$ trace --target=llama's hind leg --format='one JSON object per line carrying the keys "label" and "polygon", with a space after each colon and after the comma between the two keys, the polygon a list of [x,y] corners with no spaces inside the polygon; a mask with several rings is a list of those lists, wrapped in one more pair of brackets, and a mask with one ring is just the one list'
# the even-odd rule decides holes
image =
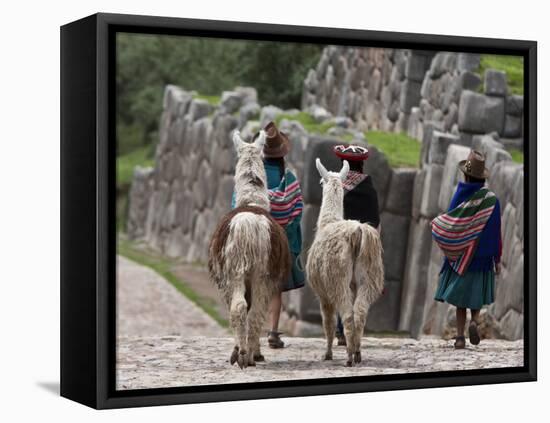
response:
{"label": "llama's hind leg", "polygon": [[353,305],[350,298],[345,298],[342,305],[340,312],[343,323],[344,329],[344,334],[347,341],[347,350],[348,358],[346,364],[347,367],[351,367],[353,364],[353,354],[355,351],[355,328],[353,314]]}
{"label": "llama's hind leg", "polygon": [[230,359],[231,365],[236,361],[241,369],[248,366],[248,357],[246,345],[246,328],[247,306],[245,298],[245,286],[243,277],[228,282],[233,285],[233,291],[231,296],[230,311],[230,324],[236,339],[236,345],[231,355]]}
{"label": "llama's hind leg", "polygon": [[329,302],[325,300],[321,300],[321,308],[322,320],[327,343],[327,347],[325,355],[323,359],[326,360],[332,360],[333,356],[332,351],[332,347],[335,331],[335,310],[333,305]]}
{"label": "llama's hind leg", "polygon": [[248,361],[248,365],[254,366],[256,361],[264,361],[263,355],[261,354],[259,338],[265,322],[267,310],[268,308],[270,299],[268,294],[266,293],[255,292],[252,300],[252,304],[249,312],[247,321],[248,323],[248,350],[249,354]]}
{"label": "llama's hind leg", "polygon": [[366,296],[362,293],[360,289],[357,297],[354,304],[354,311],[353,311],[355,331],[354,346],[353,358],[355,363],[361,362],[361,340],[366,322],[367,315],[369,307]]}

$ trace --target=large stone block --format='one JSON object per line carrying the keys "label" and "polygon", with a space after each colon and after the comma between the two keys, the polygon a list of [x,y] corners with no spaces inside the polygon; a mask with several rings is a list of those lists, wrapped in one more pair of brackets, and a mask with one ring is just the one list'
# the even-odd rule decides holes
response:
{"label": "large stone block", "polygon": [[458,53],[457,58],[456,67],[458,71],[463,72],[472,71],[476,70],[479,66],[480,62],[480,55],[473,53]]}
{"label": "large stone block", "polygon": [[511,309],[523,314],[524,309],[524,279],[523,275],[524,267],[524,256],[520,255],[505,269],[503,268],[501,275],[497,276],[495,302],[492,309],[493,313],[497,319],[502,319],[505,314]]}
{"label": "large stone block", "polygon": [[513,116],[519,117],[523,115],[524,100],[522,95],[511,95],[506,98],[506,113]]}
{"label": "large stone block", "polygon": [[390,280],[386,279],[385,284],[385,292],[370,308],[367,317],[366,330],[375,332],[384,331],[393,331],[397,330],[400,309],[401,295],[401,281]]}
{"label": "large stone block", "polygon": [[430,145],[428,156],[428,162],[434,164],[443,164],[446,158],[448,149],[451,144],[457,144],[461,142],[459,136],[454,135],[450,133],[445,133],[438,131],[433,131],[432,138]]}
{"label": "large stone block", "polygon": [[412,50],[408,60],[407,60],[405,68],[405,74],[406,78],[415,81],[422,82],[426,73],[430,66],[431,60],[432,59],[431,55],[422,54],[418,54],[415,50]]}
{"label": "large stone block", "polygon": [[424,120],[423,136],[422,141],[420,156],[421,156],[421,163],[425,164],[429,162],[429,152],[433,137],[433,131],[443,131],[443,123],[430,120]]}
{"label": "large stone block", "polygon": [[480,76],[476,73],[469,71],[465,71],[460,76],[460,88],[466,90],[477,91],[482,82]]}
{"label": "large stone block", "polygon": [[406,260],[408,236],[409,231],[410,217],[398,215],[386,212],[381,213],[381,238],[384,251],[383,257],[385,272],[386,280],[402,280]]}
{"label": "large stone block", "polygon": [[392,171],[388,193],[384,208],[391,213],[407,216],[411,216],[413,185],[415,177],[418,171],[417,169],[401,168],[397,168]]}
{"label": "large stone block", "polygon": [[254,87],[242,86],[238,86],[233,90],[236,92],[241,96],[243,103],[244,104],[253,103],[257,103],[258,98],[257,91]]}
{"label": "large stone block", "polygon": [[505,137],[513,138],[520,137],[522,132],[522,117],[515,116],[507,114],[505,117],[505,121],[504,125],[503,134],[501,134]]}
{"label": "large stone block", "polygon": [[398,329],[404,331],[410,332],[413,337],[418,337],[421,333],[426,291],[427,274],[429,263],[432,240],[429,219],[422,218],[417,221],[411,221],[407,252],[408,252],[401,298],[401,309]]}
{"label": "large stone block", "polygon": [[515,163],[510,160],[504,160],[506,161],[501,161],[489,167],[490,175],[488,181],[488,185],[490,188],[497,196],[500,201],[502,209],[503,210],[508,202],[513,198],[513,189],[516,178],[518,178],[523,169],[523,165]]}
{"label": "large stone block", "polygon": [[192,120],[195,121],[204,117],[208,116],[212,110],[212,106],[205,100],[201,99],[192,99],[190,107],[189,114]]}
{"label": "large stone block", "polygon": [[260,113],[260,106],[254,102],[250,102],[242,106],[239,112],[239,128],[243,128],[249,120],[258,120]]}
{"label": "large stone block", "polygon": [[444,165],[433,164],[426,167],[426,176],[424,181],[420,203],[420,215],[432,219],[441,212],[438,202],[440,193],[444,170]]}
{"label": "large stone block", "polygon": [[422,169],[418,171],[415,177],[413,187],[412,205],[412,209],[411,216],[416,220],[420,215],[420,210],[423,192],[424,187],[424,183],[427,172],[427,168],[423,167]]}
{"label": "large stone block", "polygon": [[261,109],[260,118],[260,126],[261,128],[265,127],[265,125],[271,121],[275,121],[276,117],[280,114],[283,113],[282,109],[272,105],[267,105],[269,106],[265,106]]}
{"label": "large stone block", "polygon": [[440,210],[447,210],[448,207],[456,186],[461,177],[461,173],[458,167],[459,161],[466,159],[470,151],[470,148],[455,144],[451,144],[448,148],[443,173],[441,180],[441,185],[438,204]]}
{"label": "large stone block", "polygon": [[128,236],[132,239],[141,238],[145,236],[148,207],[153,186],[152,185],[154,168],[142,168],[138,166],[134,170],[133,177],[128,197],[128,207],[127,230]]}
{"label": "large stone block", "polygon": [[463,90],[460,97],[458,117],[458,124],[461,131],[476,133],[489,133],[494,131],[502,133],[504,123],[505,107],[504,99],[500,97],[493,97],[487,96],[467,90]]}
{"label": "large stone block", "polygon": [[339,171],[342,167],[342,162],[333,152],[333,147],[342,144],[342,142],[334,138],[313,135],[309,137],[308,146],[305,157],[304,164],[304,174],[302,187],[303,191],[304,202],[312,204],[320,204],[322,197],[322,187],[320,183],[320,176],[315,163],[316,158],[320,158],[323,165],[330,171]]}
{"label": "large stone block", "polygon": [[368,146],[369,153],[369,157],[364,166],[364,170],[372,179],[373,185],[378,195],[379,209],[383,210],[391,176],[392,170],[385,155],[373,146]]}
{"label": "large stone block", "polygon": [[506,96],[507,92],[507,82],[506,73],[503,71],[493,69],[489,69],[485,71],[484,80],[484,84],[485,94],[492,96],[497,96],[502,97]]}
{"label": "large stone block", "polygon": [[438,285],[440,272],[443,260],[442,254],[436,244],[432,243],[431,247],[430,260],[427,273],[424,311],[422,321],[422,333],[430,335],[442,335],[446,322],[446,318],[451,305],[435,301],[434,296]]}
{"label": "large stone block", "polygon": [[500,321],[500,331],[503,336],[507,339],[511,340],[515,340],[522,339],[524,335],[524,318],[523,314],[516,311],[517,310],[510,309]]}
{"label": "large stone block", "polygon": [[451,72],[455,69],[456,65],[457,54],[450,52],[438,52],[434,57],[431,63],[429,72],[432,79],[436,79],[445,73]]}
{"label": "large stone block", "polygon": [[220,102],[220,108],[225,112],[231,114],[235,112],[240,108],[243,103],[243,98],[238,92],[234,91],[223,91]]}
{"label": "large stone block", "polygon": [[420,90],[421,90],[422,82],[407,79],[404,83],[402,88],[400,100],[400,109],[405,113],[409,113],[412,107],[419,106],[420,101],[421,97]]}

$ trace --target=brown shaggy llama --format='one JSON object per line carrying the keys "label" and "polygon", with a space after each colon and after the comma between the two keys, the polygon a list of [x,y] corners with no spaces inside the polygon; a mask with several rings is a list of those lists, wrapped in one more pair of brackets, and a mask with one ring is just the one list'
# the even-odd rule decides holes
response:
{"label": "brown shaggy llama", "polygon": [[284,230],[270,215],[270,204],[267,188],[267,180],[262,155],[266,136],[263,130],[254,143],[245,143],[237,130],[232,137],[238,156],[235,179],[236,208],[223,216],[213,234],[209,247],[209,259],[208,264],[210,277],[221,292],[230,312],[230,325],[236,337],[236,344],[229,358],[232,366],[236,361],[241,369],[255,365],[255,361],[264,361],[260,349],[259,338],[271,299],[287,279],[290,271],[291,260],[287,238]]}
{"label": "brown shaggy llama", "polygon": [[332,360],[332,347],[335,330],[335,313],[338,312],[342,317],[347,345],[348,358],[345,366],[350,366],[361,361],[361,340],[369,307],[383,292],[384,274],[382,259],[382,247],[378,231],[367,224],[362,224],[356,220],[343,220],[343,199],[344,193],[342,183],[345,179],[349,170],[349,163],[345,161],[340,173],[327,171],[317,157],[316,162],[317,168],[322,178],[323,190],[322,201],[315,238],[310,248],[306,266],[308,281],[319,298],[323,323],[327,344],[324,360]]}

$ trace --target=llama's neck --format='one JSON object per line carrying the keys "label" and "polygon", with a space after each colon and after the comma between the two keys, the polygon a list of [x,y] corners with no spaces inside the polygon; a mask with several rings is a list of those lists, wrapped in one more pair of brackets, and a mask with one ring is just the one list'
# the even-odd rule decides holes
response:
{"label": "llama's neck", "polygon": [[329,181],[323,189],[323,194],[319,217],[317,225],[318,230],[322,228],[328,224],[343,220],[343,187],[335,185],[341,183],[338,181]]}
{"label": "llama's neck", "polygon": [[269,211],[270,209],[270,204],[267,187],[267,179],[264,166],[261,158],[244,158],[239,159],[236,167],[235,182],[235,203],[236,207],[251,205],[257,206]]}

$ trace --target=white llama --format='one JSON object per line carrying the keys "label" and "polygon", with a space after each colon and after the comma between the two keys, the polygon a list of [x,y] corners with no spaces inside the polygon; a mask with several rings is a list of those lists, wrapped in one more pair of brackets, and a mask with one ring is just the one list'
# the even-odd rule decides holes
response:
{"label": "white llama", "polygon": [[361,362],[361,340],[369,307],[382,293],[384,281],[384,272],[382,260],[382,247],[378,231],[367,224],[362,224],[356,220],[343,220],[343,183],[349,170],[349,164],[345,160],[340,173],[328,172],[317,157],[316,162],[317,168],[322,178],[323,190],[322,201],[315,238],[310,248],[306,266],[308,281],[319,298],[324,329],[327,342],[327,348],[324,359],[332,360],[332,347],[335,329],[335,312],[340,313],[343,321],[348,356],[346,367]]}
{"label": "white llama", "polygon": [[270,204],[267,188],[267,180],[262,157],[266,136],[262,130],[255,142],[249,144],[242,140],[238,131],[234,131],[233,140],[238,156],[235,177],[236,208],[222,217],[210,241],[208,262],[210,277],[221,292],[230,312],[230,325],[236,337],[236,343],[229,359],[232,366],[236,361],[241,369],[263,360],[260,350],[259,338],[265,319],[270,300],[287,279],[290,271],[290,254],[286,234],[280,225],[274,221],[270,215]]}

